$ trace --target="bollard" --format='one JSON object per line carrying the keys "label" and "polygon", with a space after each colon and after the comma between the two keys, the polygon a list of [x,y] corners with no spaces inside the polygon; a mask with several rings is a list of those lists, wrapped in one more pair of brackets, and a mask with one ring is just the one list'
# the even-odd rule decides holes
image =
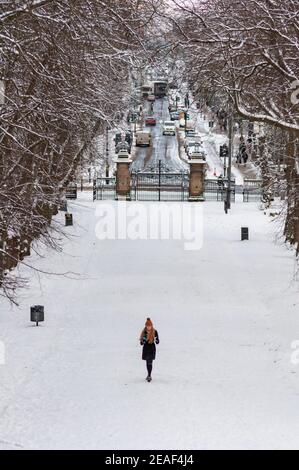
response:
{"label": "bollard", "polygon": [[44,306],[38,305],[34,305],[36,306],[31,306],[31,313],[30,317],[31,321],[36,323],[36,326],[38,326],[38,323],[44,321]]}
{"label": "bollard", "polygon": [[248,227],[241,227],[241,238],[242,242],[244,240],[248,240],[249,238],[249,231]]}
{"label": "bollard", "polygon": [[65,226],[69,226],[73,225],[73,221],[72,214],[70,213],[66,213],[65,216]]}
{"label": "bollard", "polygon": [[224,205],[224,210],[226,215],[228,212],[228,202],[226,197],[228,196],[226,195],[225,194]]}

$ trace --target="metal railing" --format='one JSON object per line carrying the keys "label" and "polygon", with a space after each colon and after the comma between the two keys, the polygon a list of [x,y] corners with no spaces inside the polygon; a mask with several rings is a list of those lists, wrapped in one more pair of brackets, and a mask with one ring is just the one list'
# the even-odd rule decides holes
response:
{"label": "metal railing", "polygon": [[[187,201],[189,197],[189,174],[184,172],[178,173],[166,173],[135,172],[131,174],[131,183],[130,196],[131,200],[150,201]],[[116,177],[102,178],[96,178],[93,182],[93,200],[116,200]],[[226,180],[206,179],[204,187],[204,198],[208,201],[217,201],[222,202],[225,200],[227,189],[227,184]],[[243,202],[257,201],[262,199],[262,180],[252,179],[245,179],[242,191],[243,195]],[[235,197],[236,191],[241,192],[241,188],[235,186],[235,180],[231,181],[231,201],[235,203]]]}
{"label": "metal railing", "polygon": [[243,194],[243,202],[249,202],[260,201],[262,197],[263,190],[262,189],[262,180],[258,179],[244,179]]}
{"label": "metal railing", "polygon": [[138,172],[132,175],[132,187],[135,188],[135,197],[137,200],[150,201],[183,201],[188,199],[188,191],[189,177],[187,173],[181,172],[159,172],[154,173],[146,172]]}
{"label": "metal railing", "polygon": [[93,184],[93,200],[114,200],[116,197],[116,178],[114,177],[100,177],[102,178],[98,178],[94,179]]}
{"label": "metal railing", "polygon": [[[205,179],[204,192],[204,196],[205,200],[210,201],[217,201],[222,202],[225,200],[227,192],[227,179],[216,180],[214,179]],[[235,203],[235,181],[233,178],[231,181],[231,201]]]}

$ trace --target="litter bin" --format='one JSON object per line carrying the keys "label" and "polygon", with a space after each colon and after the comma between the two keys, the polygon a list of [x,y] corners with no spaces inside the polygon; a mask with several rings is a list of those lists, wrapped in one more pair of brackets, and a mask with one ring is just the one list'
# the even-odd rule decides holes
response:
{"label": "litter bin", "polygon": [[242,242],[244,240],[248,240],[249,238],[249,231],[248,227],[241,227],[241,238]]}
{"label": "litter bin", "polygon": [[73,221],[72,214],[70,213],[66,213],[65,216],[65,226],[69,226],[73,225]]}
{"label": "litter bin", "polygon": [[38,326],[38,323],[44,321],[44,306],[38,305],[34,305],[36,306],[31,306],[31,313],[30,317],[31,321],[36,323],[36,326]]}

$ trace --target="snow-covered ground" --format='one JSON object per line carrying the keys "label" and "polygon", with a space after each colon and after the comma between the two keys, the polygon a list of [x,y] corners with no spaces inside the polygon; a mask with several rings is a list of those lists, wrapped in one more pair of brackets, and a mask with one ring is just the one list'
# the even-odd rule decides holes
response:
{"label": "snow-covered ground", "polygon": [[[194,101],[190,104],[190,115],[195,125],[197,134],[201,136],[203,143],[203,147],[206,153],[207,159],[207,178],[212,178],[212,179],[224,174],[224,163],[223,158],[220,157],[220,146],[224,144],[228,145],[229,141],[226,133],[217,131],[215,128],[209,128],[209,117],[203,113],[199,112]],[[244,185],[244,178],[258,178],[258,173],[257,169],[252,162],[248,162],[246,166],[237,164],[234,157],[232,163],[232,175],[235,179],[237,185]],[[234,154],[236,154],[239,143],[239,136],[235,135],[234,144]]]}
{"label": "snow-covered ground", "polygon": [[[222,203],[207,202],[203,204],[204,239],[202,248],[197,251],[186,251],[180,240],[99,240],[95,234],[96,218],[95,209],[107,201],[90,202],[91,196],[88,192],[79,195],[79,200],[70,203],[75,225],[65,229],[70,236],[63,244],[63,253],[54,253],[42,248],[43,258],[31,257],[42,271],[77,273],[65,277],[31,272],[23,265],[21,272],[30,276],[29,290],[20,292],[20,307],[11,307],[4,300],[0,300],[0,340],[5,347],[5,364],[0,365],[0,449],[162,449],[299,448],[299,364],[291,363],[292,342],[299,339],[299,311],[298,290],[292,280],[294,255],[282,245],[274,243],[275,226],[254,204],[235,203],[229,215],[224,215]],[[138,337],[147,315],[152,318],[160,336],[151,384],[145,382],[146,373]],[[45,322],[38,327],[29,323],[29,309],[32,304],[45,305]],[[240,241],[240,226],[249,226],[250,241]],[[56,220],[63,222],[64,213],[60,213]]]}

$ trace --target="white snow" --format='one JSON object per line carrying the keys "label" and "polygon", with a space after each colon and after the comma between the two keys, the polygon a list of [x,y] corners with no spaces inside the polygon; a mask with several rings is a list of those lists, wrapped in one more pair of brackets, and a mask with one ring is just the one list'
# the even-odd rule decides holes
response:
{"label": "white snow", "polygon": [[[253,204],[236,203],[229,214],[225,216],[222,203],[204,202],[204,244],[200,251],[185,251],[180,240],[98,240],[95,235],[95,208],[108,201],[91,203],[91,193],[80,194],[78,200],[70,203],[75,225],[65,229],[72,237],[64,241],[62,254],[41,249],[44,257],[39,259],[34,254],[30,259],[40,270],[78,273],[67,277],[33,273],[23,265],[20,270],[30,277],[30,289],[21,291],[19,308],[11,307],[2,299],[0,303],[0,342],[5,345],[5,364],[0,366],[0,449],[224,449],[299,448],[299,393],[298,388],[299,364],[291,363],[291,343],[299,338],[298,290],[292,279],[294,265],[293,253],[274,241],[275,225]],[[144,381],[146,373],[138,338],[147,316],[152,318],[160,336],[153,372],[153,381],[149,384]],[[41,304],[45,306],[45,322],[36,327],[29,322],[30,305]],[[240,241],[240,227],[249,226],[250,241]],[[60,213],[56,220],[63,222],[64,213]]]}
{"label": "white snow", "polygon": [[[196,128],[197,134],[201,136],[203,142],[203,146],[207,157],[207,178],[213,179],[224,174],[224,159],[220,157],[220,146],[224,144],[230,144],[226,133],[217,131],[217,130],[209,128],[209,116],[198,111],[195,102],[192,102],[190,109],[190,113],[193,120],[196,124]],[[232,165],[232,175],[235,179],[236,185],[244,185],[244,178],[249,178],[258,177],[258,171],[254,164],[249,161],[245,168],[242,164],[242,171],[233,158]],[[238,142],[239,141],[236,134],[235,136],[234,143],[234,154],[236,153]],[[228,158],[226,163],[228,166]]]}

